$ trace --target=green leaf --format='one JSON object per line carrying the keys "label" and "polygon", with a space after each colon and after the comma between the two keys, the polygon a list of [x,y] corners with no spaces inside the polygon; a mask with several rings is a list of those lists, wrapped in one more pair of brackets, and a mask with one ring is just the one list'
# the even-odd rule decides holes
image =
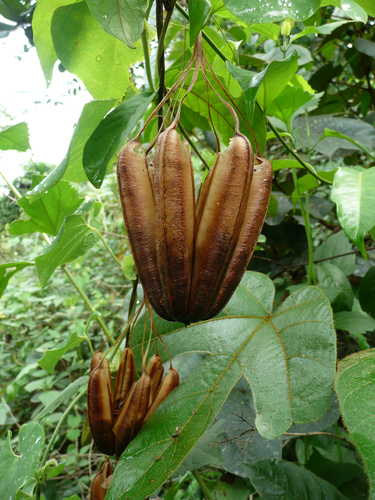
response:
{"label": "green leaf", "polygon": [[331,303],[332,307],[335,312],[339,312],[345,310],[349,311],[352,309],[354,298],[352,289],[349,281],[343,272],[339,268],[332,264],[323,262],[316,265],[316,267],[319,285],[320,290],[327,296]]}
{"label": "green leaf", "polygon": [[[238,380],[244,376],[250,385],[255,402],[257,431],[265,438],[274,439],[286,431],[293,422],[303,423],[318,420],[325,412],[331,400],[336,356],[336,342],[331,310],[328,300],[317,288],[309,287],[292,294],[273,314],[274,287],[272,281],[265,275],[247,272],[232,298],[221,315],[212,320],[190,325],[186,327],[154,317],[157,328],[172,358],[186,352],[205,353],[206,358],[162,404],[125,451],[118,464],[106,500],[134,499],[147,497],[173,473],[193,448],[210,425]],[[144,317],[135,326],[132,337],[133,349],[137,362],[141,359]],[[160,350],[160,354],[167,360],[166,352]],[[174,438],[177,426],[180,432]]]}
{"label": "green leaf", "polygon": [[264,459],[250,464],[246,464],[243,466],[255,488],[259,495],[265,500],[347,500],[334,486],[313,474],[313,473],[298,466],[293,463],[285,461],[273,459]]}
{"label": "green leaf", "polygon": [[[58,184],[42,194],[38,200],[34,201],[28,199],[25,194],[17,203],[22,207],[26,215],[30,217],[28,220],[18,220],[13,222],[9,228],[9,233],[13,235],[19,235],[37,232],[45,233],[56,236],[66,216],[72,213],[81,205],[83,198],[80,198],[76,189],[72,188],[68,182],[60,181]],[[33,175],[33,187],[42,180],[42,176],[37,176]]]}
{"label": "green leaf", "polygon": [[18,442],[19,456],[14,455],[10,443],[11,434],[9,431],[8,438],[4,443],[0,452],[0,461],[2,468],[2,474],[0,480],[0,498],[5,499],[14,499],[16,494],[26,483],[32,479],[39,466],[39,462],[44,445],[45,438],[43,429],[37,422],[32,422],[21,426],[18,438]]}
{"label": "green leaf", "polygon": [[365,54],[370,57],[375,58],[375,43],[370,40],[364,39],[366,38],[356,38],[355,43],[355,48],[361,53]]}
{"label": "green leaf", "polygon": [[339,398],[343,420],[346,427],[350,433],[351,437],[361,456],[366,470],[370,485],[370,499],[375,498],[375,410],[374,406],[375,396],[375,349],[352,354],[339,362],[335,385]]}
{"label": "green leaf", "polygon": [[374,4],[372,0],[356,0],[356,2],[359,6],[363,8],[367,14],[373,17],[375,17],[375,8]]}
{"label": "green leaf", "polygon": [[77,75],[83,82],[88,90],[95,99],[109,99],[114,98],[121,100],[125,94],[128,87],[132,84],[129,71],[131,65],[143,59],[142,45],[138,43],[135,50],[128,48],[123,42],[104,32],[89,10],[85,2],[81,2],[58,8],[53,15],[51,26],[51,32],[57,56],[68,71]]}
{"label": "green leaf", "polygon": [[62,343],[59,343],[59,347],[46,351],[43,357],[38,362],[39,365],[50,374],[54,374],[54,369],[59,360],[68,352],[76,347],[82,343],[87,337],[80,336],[75,332],[70,335],[68,339]]}
{"label": "green leaf", "polygon": [[132,49],[134,48],[133,45],[140,37],[144,29],[144,22],[147,5],[147,0],[87,0],[88,7],[95,18],[99,23],[102,29],[109,34],[119,39]]}
{"label": "green leaf", "polygon": [[263,71],[258,74],[245,70],[227,62],[227,67],[233,77],[237,80],[245,94],[246,106],[248,116],[251,124],[252,122],[256,98],[265,111],[273,101],[282,91],[298,68],[298,54],[295,52],[282,61],[272,61]]}
{"label": "green leaf", "polygon": [[270,105],[267,110],[268,114],[272,115],[278,118],[287,125],[297,113],[300,109],[304,109],[306,104],[310,102],[315,97],[302,89],[287,84],[283,90]]}
{"label": "green leaf", "polygon": [[[348,253],[352,251],[352,246],[348,238],[341,229],[340,231],[332,235],[315,250],[313,257],[315,261],[332,257],[342,254]],[[347,255],[325,261],[326,263],[333,264],[337,267],[347,276],[351,275],[355,269],[356,254],[351,255]]]}
{"label": "green leaf", "polygon": [[369,314],[375,319],[375,267],[371,267],[366,273],[360,284],[359,289],[359,298],[360,304],[362,309]]}
{"label": "green leaf", "polygon": [[[267,23],[279,21],[287,17],[297,21],[301,21],[310,17],[317,11],[320,6],[321,0],[309,0],[307,3],[306,0],[293,0],[283,3],[278,0],[269,0],[267,3],[265,2],[250,4],[242,2],[238,0],[224,0],[224,3],[228,10],[241,21],[249,25],[256,23]],[[363,0],[369,2],[372,0]]]}
{"label": "green leaf", "polygon": [[334,321],[336,330],[337,329],[345,330],[353,334],[364,334],[367,332],[371,332],[375,331],[375,320],[366,314],[359,311],[342,311],[334,315]]}
{"label": "green leaf", "polygon": [[276,216],[278,212],[278,202],[277,198],[273,195],[271,194],[269,205],[267,211],[267,217],[272,217],[270,218],[276,217]]}
{"label": "green leaf", "polygon": [[83,169],[82,160],[84,147],[90,136],[100,122],[108,112],[114,105],[117,100],[111,99],[102,101],[91,101],[85,105],[75,129],[66,155],[62,162],[44,179],[33,189],[26,193],[26,197],[32,201],[39,198],[42,193],[55,185],[63,178],[68,181],[75,182],[79,182],[88,181]]}
{"label": "green leaf", "polygon": [[135,266],[134,259],[132,255],[128,255],[124,256],[122,261],[121,264],[121,268],[124,275],[127,279],[131,280],[135,280],[137,277],[137,271]]}
{"label": "green leaf", "polygon": [[32,266],[35,264],[31,262],[16,262],[10,263],[0,264],[0,298],[1,298],[9,282],[9,281],[12,276],[26,267]]}
{"label": "green leaf", "polygon": [[84,148],[82,160],[83,167],[87,177],[96,188],[100,187],[103,181],[108,164],[123,143],[134,128],[138,121],[144,114],[147,108],[155,95],[147,92],[130,97],[126,100],[104,118],[98,125],[89,138]]}
{"label": "green leaf", "polygon": [[58,58],[54,47],[51,32],[51,23],[52,17],[56,9],[62,6],[68,5],[75,2],[77,0],[38,0],[33,16],[32,22],[33,34],[33,40],[44,75],[46,81],[47,87],[51,84],[54,65]]}
{"label": "green leaf", "polygon": [[19,151],[24,152],[30,149],[28,125],[24,122],[11,126],[1,131],[0,132],[0,150],[15,150]]}
{"label": "green leaf", "polygon": [[202,30],[205,22],[210,11],[211,7],[209,0],[191,0],[188,5],[189,17],[190,21],[189,22],[190,47],[192,47],[196,40],[200,31]]}
{"label": "green leaf", "polygon": [[342,139],[351,143],[356,146],[356,148],[360,149],[366,153],[369,156],[374,159],[375,159],[375,157],[367,146],[347,135],[328,128],[325,128],[323,136],[320,138],[318,142],[319,142],[324,139],[330,137],[334,137]]}
{"label": "green leaf", "polygon": [[39,414],[34,417],[34,420],[40,420],[49,414],[53,413],[61,404],[66,404],[72,397],[77,395],[77,393],[87,389],[86,388],[89,376],[82,376],[77,379],[73,382],[56,396]]}
{"label": "green leaf", "polygon": [[363,257],[367,259],[367,256],[364,244],[364,235],[375,226],[375,197],[373,196],[375,188],[375,168],[371,168],[367,170],[360,168],[354,169],[345,167],[339,168],[335,174],[333,187],[331,193],[331,200],[337,204],[337,213],[339,221],[346,234],[354,244],[358,247],[361,252]]}
{"label": "green leaf", "polygon": [[64,220],[59,232],[53,242],[45,250],[43,254],[36,258],[35,262],[41,287],[44,288],[47,282],[57,267],[64,264],[72,261],[84,254],[95,245],[99,238],[97,231],[100,224],[97,219],[99,213],[102,207],[101,203],[92,200],[82,205],[76,213],[69,216]]}

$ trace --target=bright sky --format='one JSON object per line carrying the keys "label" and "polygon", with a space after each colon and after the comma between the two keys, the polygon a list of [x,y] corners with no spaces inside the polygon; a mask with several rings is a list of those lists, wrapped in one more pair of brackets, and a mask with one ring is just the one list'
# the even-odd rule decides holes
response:
{"label": "bright sky", "polygon": [[[51,85],[48,89],[40,66],[35,47],[31,48],[28,52],[24,52],[24,45],[28,46],[28,41],[22,29],[18,29],[5,38],[0,38],[0,66],[3,70],[0,82],[0,130],[21,122],[26,122],[29,126],[31,150],[24,153],[13,151],[0,151],[0,171],[11,181],[22,173],[22,166],[30,161],[48,163],[54,165],[58,165],[65,155],[73,132],[74,125],[78,120],[84,104],[92,99],[91,95],[85,90],[83,84],[73,75],[67,71],[60,73],[56,64]],[[5,185],[3,180],[0,176],[0,185]],[[72,94],[74,89],[78,89],[76,95]],[[80,84],[82,91],[78,90]]]}

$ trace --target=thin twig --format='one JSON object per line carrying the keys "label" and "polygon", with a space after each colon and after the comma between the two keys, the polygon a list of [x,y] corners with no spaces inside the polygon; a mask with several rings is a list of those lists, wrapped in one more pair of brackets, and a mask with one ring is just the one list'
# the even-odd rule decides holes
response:
{"label": "thin twig", "polygon": [[350,445],[354,447],[355,447],[354,443],[349,440],[345,438],[332,433],[324,432],[318,432],[298,433],[292,433],[285,432],[283,435],[299,437],[322,435],[330,436],[345,442]]}

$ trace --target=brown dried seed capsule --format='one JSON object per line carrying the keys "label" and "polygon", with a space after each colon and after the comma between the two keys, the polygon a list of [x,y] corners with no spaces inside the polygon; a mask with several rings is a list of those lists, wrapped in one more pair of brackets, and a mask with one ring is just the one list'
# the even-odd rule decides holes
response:
{"label": "brown dried seed capsule", "polygon": [[90,429],[92,436],[99,451],[105,454],[110,455],[114,454],[115,450],[115,439],[112,431],[113,423],[113,402],[112,383],[108,360],[104,358],[101,363],[91,372],[88,383],[87,402],[87,407]]}
{"label": "brown dried seed capsule", "polygon": [[254,171],[246,213],[237,244],[228,270],[215,305],[209,314],[204,319],[208,319],[218,314],[225,306],[231,297],[240,282],[252,256],[264,223],[271,194],[273,170],[270,161],[257,155],[255,158]]}
{"label": "brown dried seed capsule", "polygon": [[90,500],[105,500],[106,493],[109,487],[112,477],[113,472],[109,460],[107,460],[103,465],[100,471],[94,478],[92,481],[90,489]]}
{"label": "brown dried seed capsule", "polygon": [[173,127],[169,127],[166,131],[159,136],[156,147],[154,161],[155,217],[157,261],[162,290],[163,301],[168,313],[174,320],[189,323],[188,314],[189,295],[194,245],[195,217],[195,203],[193,169],[188,148],[182,143],[178,133]]}
{"label": "brown dried seed capsule", "polygon": [[130,391],[115,421],[113,428],[113,432],[116,438],[116,455],[120,456],[131,441],[137,434],[140,430],[149,405],[149,399],[151,387],[151,377],[144,372],[141,377],[134,385]]}
{"label": "brown dried seed capsule", "polygon": [[129,348],[125,348],[122,353],[120,363],[117,374],[116,379],[114,397],[114,418],[116,418],[119,412],[121,407],[125,400],[132,386],[136,380],[136,371],[133,351]]}
{"label": "brown dried seed capsule", "polygon": [[190,321],[194,322],[207,318],[215,304],[235,250],[244,219],[253,175],[254,154],[250,142],[243,134],[237,133],[232,139],[228,149],[217,156],[215,164],[201,188],[197,205],[197,226],[195,244],[193,270],[190,295],[189,316]]}
{"label": "brown dried seed capsule", "polygon": [[170,367],[167,374],[165,375],[163,379],[152,403],[144,419],[144,423],[150,418],[157,408],[162,402],[179,384],[179,375],[176,369]]}
{"label": "brown dried seed capsule", "polygon": [[138,140],[132,140],[124,146],[119,155],[117,165],[118,184],[123,215],[131,249],[140,280],[152,306],[160,317],[172,321],[164,306],[161,285],[157,263],[156,253],[155,208],[153,184],[149,170],[145,152]]}
{"label": "brown dried seed capsule", "polygon": [[151,404],[158,389],[160,385],[163,376],[164,370],[162,364],[162,360],[159,354],[154,354],[149,360],[146,369],[147,374],[150,376],[151,380],[150,403]]}
{"label": "brown dried seed capsule", "polygon": [[92,357],[90,366],[90,370],[92,371],[98,366],[99,366],[103,358],[103,352],[101,351],[96,351]]}

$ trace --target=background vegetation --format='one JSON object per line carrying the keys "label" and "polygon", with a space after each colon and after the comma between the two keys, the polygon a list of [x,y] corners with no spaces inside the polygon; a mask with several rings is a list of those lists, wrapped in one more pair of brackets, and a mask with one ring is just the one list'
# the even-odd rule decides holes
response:
{"label": "background vegetation", "polygon": [[[1,0],[0,13],[8,22],[0,24],[2,37],[17,29],[24,29],[28,45],[35,45],[48,86],[55,63],[79,77],[94,99],[84,107],[65,158],[57,168],[36,164],[26,166],[23,178],[8,183],[9,191],[0,198],[0,381],[0,464],[0,498],[89,499],[89,484],[105,458],[93,447],[87,424],[85,392],[91,355],[105,341],[109,348],[127,321],[131,294],[135,289],[140,304],[143,292],[136,279],[122,217],[114,168],[115,157],[123,143],[133,137],[157,103],[161,77],[168,89],[190,57],[199,30],[204,29],[204,51],[218,78],[241,112],[241,131],[253,140],[245,121],[253,130],[262,155],[272,160],[274,171],[272,199],[263,232],[246,275],[230,303],[217,318],[186,327],[154,318],[183,381],[119,459],[107,498],[226,499],[375,499],[375,266],[375,168],[375,9],[371,0],[308,0],[241,2],[237,0],[193,0],[162,3],[49,0]],[[214,159],[216,147],[207,105],[224,148],[234,133],[230,113],[200,77],[182,108],[182,130],[190,142],[197,186]],[[28,125],[21,123],[0,131],[0,149],[28,150]],[[144,316],[134,327],[132,345],[140,368]],[[146,146],[157,134],[156,121],[140,137]],[[156,27],[166,51],[158,50]],[[211,84],[225,97],[216,80]]]}

